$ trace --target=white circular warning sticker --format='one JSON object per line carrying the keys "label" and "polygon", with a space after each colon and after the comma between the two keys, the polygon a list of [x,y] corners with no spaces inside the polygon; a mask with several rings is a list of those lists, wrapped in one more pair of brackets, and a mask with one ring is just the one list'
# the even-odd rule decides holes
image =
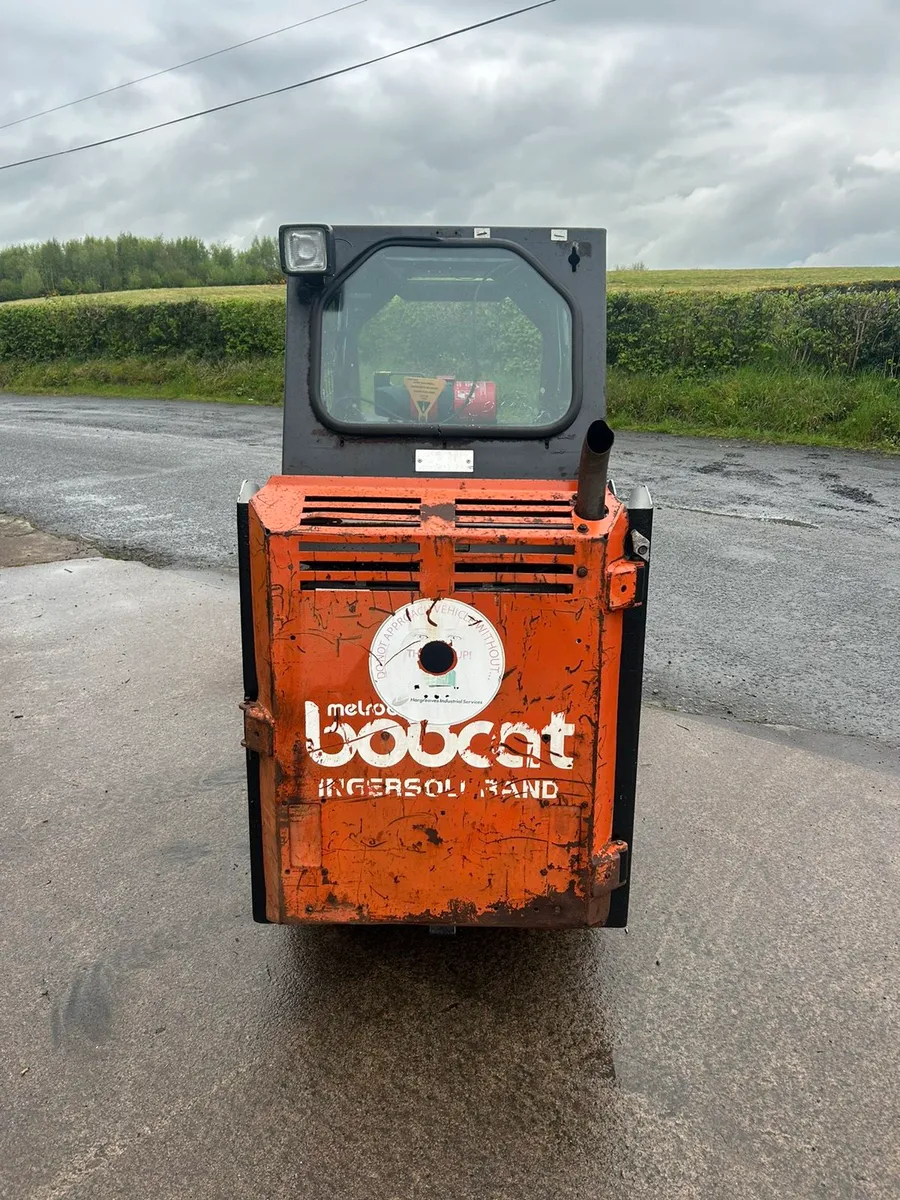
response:
{"label": "white circular warning sticker", "polygon": [[391,712],[413,722],[424,722],[438,726],[449,726],[468,721],[486,708],[498,691],[504,673],[505,657],[503,645],[493,624],[475,608],[452,599],[420,600],[404,607],[384,621],[371,644],[370,673],[375,692]]}

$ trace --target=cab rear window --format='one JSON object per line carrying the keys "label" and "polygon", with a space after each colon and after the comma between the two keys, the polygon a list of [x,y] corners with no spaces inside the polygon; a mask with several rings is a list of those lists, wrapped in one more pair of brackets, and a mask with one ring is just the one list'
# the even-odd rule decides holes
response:
{"label": "cab rear window", "polygon": [[338,280],[326,294],[321,311],[317,400],[326,422],[334,427],[428,434],[450,434],[488,437],[498,429],[536,435],[559,426],[573,409],[573,316],[567,299],[522,255],[502,247],[386,245],[376,250]]}

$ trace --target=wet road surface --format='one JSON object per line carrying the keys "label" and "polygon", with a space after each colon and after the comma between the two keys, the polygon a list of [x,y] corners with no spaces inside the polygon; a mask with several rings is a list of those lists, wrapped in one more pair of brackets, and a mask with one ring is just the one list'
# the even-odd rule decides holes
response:
{"label": "wet road surface", "polygon": [[762,1200],[892,1200],[900,1191],[898,940],[900,779],[888,769],[886,750],[861,756],[781,744],[771,731],[713,718],[646,710],[630,930],[557,934],[481,929],[437,939],[418,929],[296,930],[251,925],[239,712],[240,675],[234,574],[167,570],[94,558],[0,571],[0,758],[4,766],[0,826],[0,1047],[0,1195],[5,1200],[230,1200],[243,1195],[302,1200]]}
{"label": "wet road surface", "polygon": [[[805,731],[853,736],[900,748],[900,651],[896,631],[900,600],[900,457],[622,433],[614,449],[611,468],[623,495],[635,479],[648,483],[657,504],[651,604],[648,613],[647,699],[669,706],[791,728],[784,735],[802,739]],[[88,539],[108,551],[152,563],[223,567],[234,565],[233,505],[242,478],[264,480],[279,469],[281,410],[227,405],[0,395],[0,510],[27,517],[42,529]]]}

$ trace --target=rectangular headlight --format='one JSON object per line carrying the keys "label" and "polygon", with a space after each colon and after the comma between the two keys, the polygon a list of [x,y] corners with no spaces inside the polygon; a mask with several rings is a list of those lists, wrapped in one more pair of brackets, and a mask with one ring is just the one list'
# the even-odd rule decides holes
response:
{"label": "rectangular headlight", "polygon": [[279,233],[282,270],[287,274],[316,274],[323,275],[329,273],[332,236],[330,225],[308,225],[306,226],[282,226]]}

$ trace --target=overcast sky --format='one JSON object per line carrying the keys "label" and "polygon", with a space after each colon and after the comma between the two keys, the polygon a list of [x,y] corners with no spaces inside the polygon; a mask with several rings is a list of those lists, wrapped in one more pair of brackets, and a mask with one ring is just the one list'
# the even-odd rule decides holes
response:
{"label": "overcast sky", "polygon": [[[642,260],[652,267],[900,264],[900,0],[560,0],[544,9],[335,80],[104,148],[0,173],[0,243],[130,231],[242,243],[287,221],[597,225],[609,229],[610,264]],[[0,123],[332,8],[338,0],[0,0]],[[334,69],[513,8],[527,0],[369,0],[349,11],[110,96],[0,132],[0,163],[114,134]]]}

